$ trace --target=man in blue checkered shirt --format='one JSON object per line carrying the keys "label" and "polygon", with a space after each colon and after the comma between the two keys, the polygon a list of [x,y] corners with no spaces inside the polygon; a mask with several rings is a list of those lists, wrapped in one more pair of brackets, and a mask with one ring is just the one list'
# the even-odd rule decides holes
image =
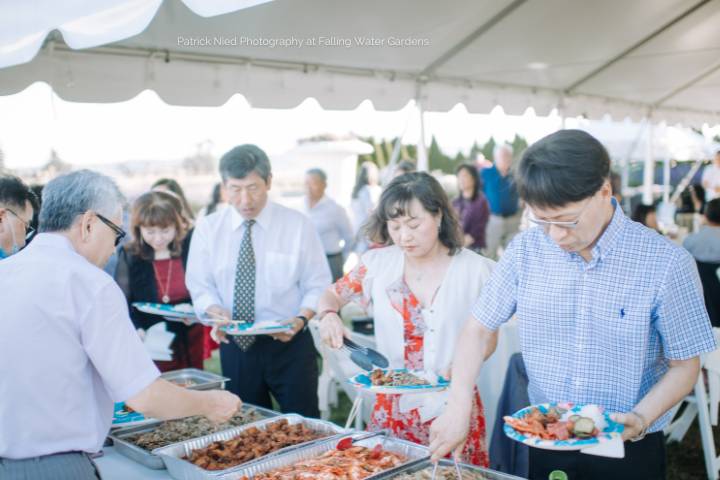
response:
{"label": "man in blue checkered shirt", "polygon": [[597,139],[579,130],[563,130],[543,138],[525,151],[515,177],[520,195],[530,209],[530,220],[536,225],[514,238],[484,289],[459,340],[453,366],[451,392],[446,412],[435,421],[431,430],[431,449],[436,460],[459,446],[467,434],[473,387],[484,360],[494,352],[499,326],[516,314],[518,320],[521,348],[529,379],[528,393],[532,404],[567,401],[582,404],[597,404],[614,413],[613,419],[625,425],[625,459],[619,459],[530,448],[530,478],[546,480],[553,469],[565,470],[570,479],[652,479],[665,477],[665,456],[662,430],[669,420],[668,411],[692,390],[700,370],[699,356],[716,348],[695,263],[690,255],[655,232],[627,218],[611,195],[609,154]]}

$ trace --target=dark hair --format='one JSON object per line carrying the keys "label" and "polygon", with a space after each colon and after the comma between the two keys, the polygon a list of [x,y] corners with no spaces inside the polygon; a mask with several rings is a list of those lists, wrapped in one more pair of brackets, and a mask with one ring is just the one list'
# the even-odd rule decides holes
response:
{"label": "dark hair", "polygon": [[312,168],[306,171],[306,175],[311,175],[315,176],[320,179],[323,183],[327,183],[327,175],[324,170],[323,170],[319,168]]}
{"label": "dark hair", "polygon": [[219,203],[222,201],[221,194],[222,183],[217,183],[213,188],[211,195],[211,199],[210,203],[206,206],[206,215],[209,215],[215,212]]}
{"label": "dark hair", "polygon": [[392,245],[392,240],[389,234],[387,225],[388,221],[408,214],[409,205],[413,199],[417,199],[426,211],[434,215],[442,215],[439,236],[440,242],[449,249],[449,253],[453,255],[459,252],[464,244],[459,222],[448,198],[440,183],[432,176],[425,172],[414,172],[401,175],[392,180],[382,193],[377,207],[371,215],[364,227],[365,232],[371,241],[385,245]]}
{"label": "dark hair", "polygon": [[183,208],[178,196],[161,191],[150,191],[140,196],[133,204],[130,222],[131,239],[126,246],[127,251],[146,260],[153,260],[154,256],[153,249],[142,238],[140,228],[153,226],[164,228],[173,226],[176,230],[175,237],[168,247],[172,257],[181,256],[182,244],[189,228],[189,222],[183,215]]}
{"label": "dark hair", "polygon": [[586,199],[597,193],[609,176],[610,170],[610,159],[606,149],[598,140],[586,132],[579,130],[561,130],[543,138],[528,148],[523,154],[515,176],[515,181],[519,195],[527,204],[544,208],[555,208]]}
{"label": "dark hair", "polygon": [[364,186],[369,185],[369,169],[375,166],[374,162],[366,161],[360,165],[356,181],[352,194],[353,199],[357,198],[360,191]]}
{"label": "dark hair", "polygon": [[29,187],[17,177],[10,175],[0,175],[0,204],[10,207],[15,207],[19,209],[25,209],[27,203],[29,202],[35,212],[39,211],[37,197]]}
{"label": "dark hair", "polygon": [[417,171],[417,169],[415,163],[409,160],[401,160],[397,165],[395,169],[395,172],[411,173]]}
{"label": "dark hair", "polygon": [[647,226],[646,218],[649,214],[656,211],[656,207],[653,205],[646,205],[641,203],[635,206],[631,215],[631,219],[644,225]]}
{"label": "dark hair", "polygon": [[176,195],[182,204],[183,214],[190,220],[194,220],[195,216],[187,200],[182,188],[176,180],[168,178],[163,178],[158,180],[152,185],[151,189],[155,189],[157,187],[164,187]]}
{"label": "dark hair", "polygon": [[708,221],[716,225],[720,225],[720,198],[716,198],[708,202],[705,206],[705,215]]}
{"label": "dark hair", "polygon": [[[462,164],[457,167],[455,174],[458,175],[460,171],[466,171],[473,179],[474,184],[473,193],[471,199],[473,202],[477,197],[482,185],[481,181],[480,176],[476,167],[472,165],[468,164]],[[462,195],[462,192],[459,193]]]}
{"label": "dark hair", "polygon": [[223,183],[229,179],[242,179],[254,171],[267,183],[271,175],[271,167],[270,162],[265,152],[255,145],[249,144],[244,144],[233,148],[222,156],[220,160],[219,170]]}

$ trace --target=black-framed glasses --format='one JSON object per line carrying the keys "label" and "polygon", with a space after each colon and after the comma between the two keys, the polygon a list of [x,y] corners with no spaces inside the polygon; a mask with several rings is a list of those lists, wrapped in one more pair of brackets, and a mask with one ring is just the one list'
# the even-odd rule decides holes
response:
{"label": "black-framed glasses", "polygon": [[113,230],[116,235],[115,242],[115,247],[117,247],[122,239],[126,236],[126,232],[120,227],[105,217],[98,213],[95,213],[99,220],[100,220],[111,229]]}
{"label": "black-framed glasses", "polygon": [[27,222],[23,219],[15,212],[11,209],[10,208],[6,208],[7,211],[11,213],[18,219],[19,219],[24,226],[25,230],[25,241],[29,241],[35,233],[35,229],[31,226],[29,222]]}

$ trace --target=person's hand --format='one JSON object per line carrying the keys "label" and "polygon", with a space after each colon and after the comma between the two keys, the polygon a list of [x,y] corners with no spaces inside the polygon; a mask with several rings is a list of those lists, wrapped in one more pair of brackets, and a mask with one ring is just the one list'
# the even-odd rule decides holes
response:
{"label": "person's hand", "polygon": [[205,313],[215,321],[213,324],[210,334],[211,338],[217,343],[230,343],[225,332],[218,328],[231,324],[231,313],[226,309],[218,305],[212,305],[207,308]]}
{"label": "person's hand", "polygon": [[465,407],[456,408],[449,404],[444,413],[435,419],[430,428],[430,443],[429,448],[432,454],[431,461],[436,462],[443,458],[452,452],[457,457],[461,454],[469,431],[471,407]]}
{"label": "person's hand", "polygon": [[211,390],[203,392],[205,409],[203,415],[211,421],[216,424],[227,422],[234,414],[238,412],[242,405],[242,402],[239,397],[225,390]]}
{"label": "person's hand", "polygon": [[288,325],[292,327],[292,331],[285,333],[286,332],[271,335],[271,337],[282,342],[288,342],[298,333],[304,328],[304,321],[297,316],[280,323],[283,325]]}
{"label": "person's hand", "polygon": [[625,426],[622,436],[623,441],[634,439],[640,435],[646,426],[640,416],[632,412],[626,413],[616,413],[609,415],[612,420]]}
{"label": "person's hand", "polygon": [[337,313],[329,312],[321,320],[319,330],[322,341],[328,346],[333,349],[340,349],[343,345],[343,337],[351,338],[350,335]]}
{"label": "person's hand", "polygon": [[186,326],[190,326],[194,323],[195,319],[194,317],[185,317],[181,318],[181,320]]}

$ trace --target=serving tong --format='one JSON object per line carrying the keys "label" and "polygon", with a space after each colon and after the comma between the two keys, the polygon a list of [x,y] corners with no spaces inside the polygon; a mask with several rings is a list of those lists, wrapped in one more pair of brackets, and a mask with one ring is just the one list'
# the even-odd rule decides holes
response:
{"label": "serving tong", "polygon": [[364,370],[369,371],[373,370],[374,366],[381,368],[386,368],[390,365],[388,359],[374,349],[362,346],[343,336],[343,348],[350,353],[350,359],[357,365]]}
{"label": "serving tong", "polygon": [[[453,462],[456,474],[458,480],[462,480],[462,473],[460,468],[454,455],[452,455]],[[439,464],[439,462],[435,462],[434,465],[432,473],[431,480],[435,480],[436,478],[436,474]]]}

